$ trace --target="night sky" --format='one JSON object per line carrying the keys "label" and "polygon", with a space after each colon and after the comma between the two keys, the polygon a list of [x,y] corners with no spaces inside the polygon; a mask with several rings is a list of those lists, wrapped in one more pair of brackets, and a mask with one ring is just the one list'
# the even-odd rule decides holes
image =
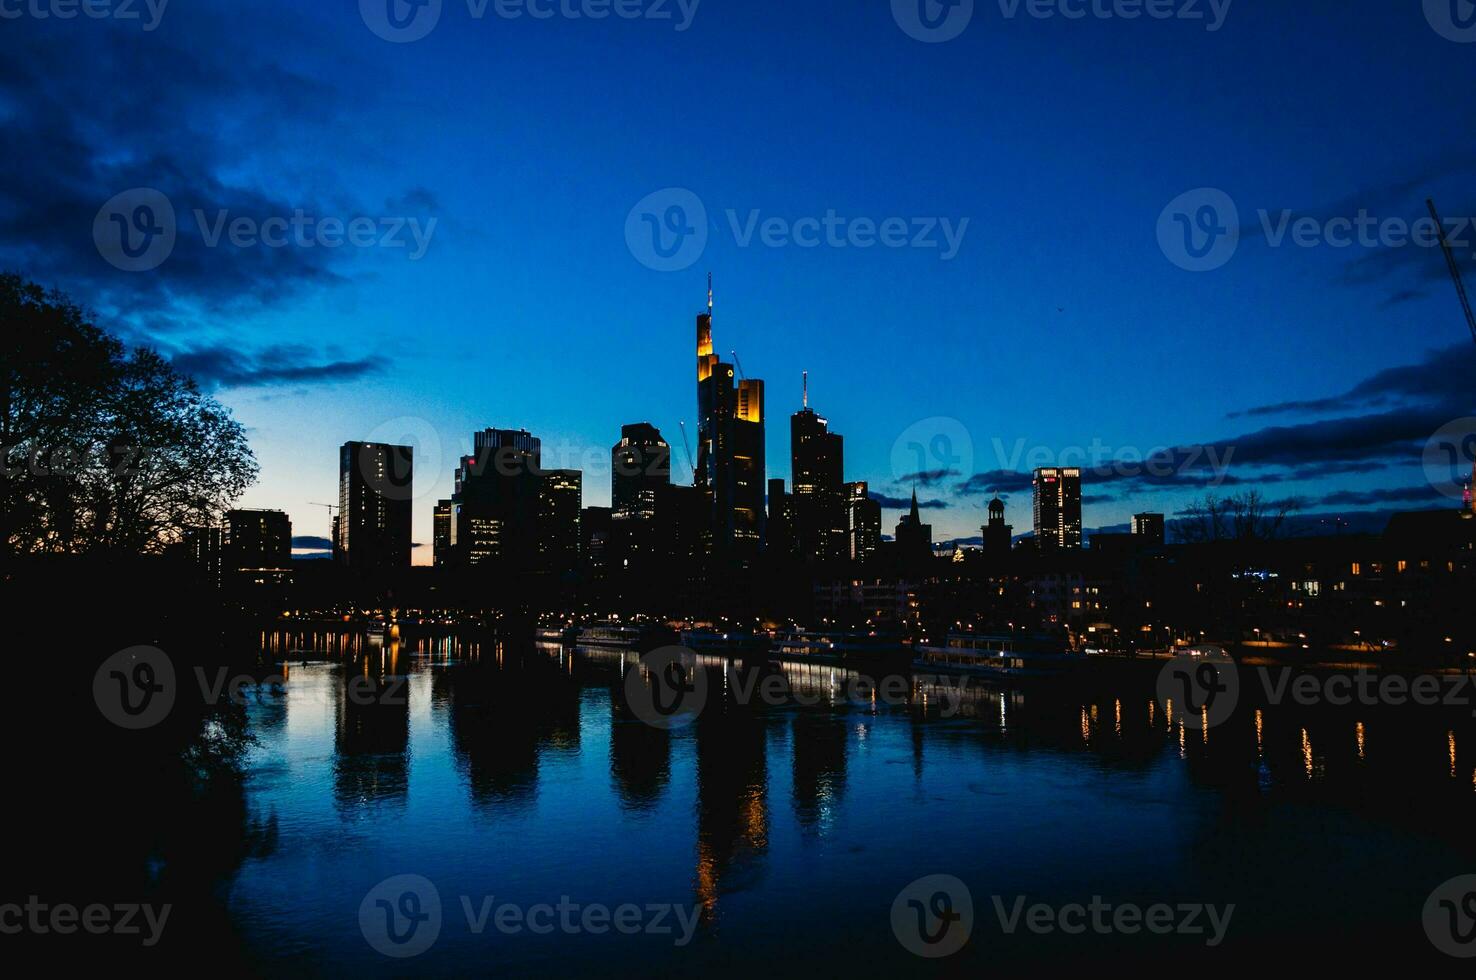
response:
{"label": "night sky", "polygon": [[[299,536],[326,535],[328,511],[309,502],[336,500],[337,446],[349,438],[416,443],[415,540],[429,543],[431,510],[476,428],[526,427],[544,439],[545,463],[586,469],[585,504],[609,503],[608,454],[622,423],[651,420],[674,444],[677,480],[688,478],[678,421],[695,428],[694,316],[705,304],[707,271],[716,278],[716,348],[767,382],[769,475],[788,478],[788,424],[808,369],[812,404],[846,439],[847,476],[900,503],[916,484],[938,539],[976,535],[989,497],[1004,492],[1016,531],[1029,529],[1028,466],[1140,457],[1164,447],[1190,447],[1172,473],[1144,479],[1128,466],[1085,475],[1087,527],[1114,526],[1141,510],[1177,511],[1218,477],[1202,463],[1232,450],[1221,493],[1255,486],[1273,498],[1300,496],[1311,513],[1452,505],[1421,466],[1421,450],[1443,424],[1472,414],[1476,355],[1439,250],[1417,244],[1273,244],[1258,212],[1311,217],[1413,221],[1433,195],[1448,219],[1476,214],[1471,96],[1476,46],[1431,3],[1235,2],[1219,13],[1200,0],[1202,19],[1034,18],[1013,3],[979,0],[963,33],[939,44],[910,37],[887,0],[703,0],[694,12],[668,0],[669,19],[507,18],[448,0],[426,38],[393,44],[371,30],[374,2],[170,3],[156,25],[140,0],[137,19],[39,18],[19,0],[2,0],[0,43],[0,265],[72,294],[130,340],[157,346],[210,387],[247,427],[263,473],[243,505],[287,509]],[[218,213],[260,221],[298,211],[317,217],[393,219],[436,224],[422,255],[402,228],[403,247],[208,245]],[[941,247],[771,246],[742,233],[755,219],[903,218],[910,234],[933,218],[965,230],[954,255]],[[177,212],[177,242],[157,269],[118,270],[99,253],[93,223],[110,198],[134,188],[158,189]],[[653,270],[626,241],[634,207],[670,187],[688,190],[706,208],[706,247],[679,271]],[[1219,268],[1188,272],[1160,247],[1161,218],[1173,239],[1175,198],[1200,188],[1218,189],[1238,209],[1239,245]],[[1476,228],[1455,221],[1460,258],[1476,288]]]}

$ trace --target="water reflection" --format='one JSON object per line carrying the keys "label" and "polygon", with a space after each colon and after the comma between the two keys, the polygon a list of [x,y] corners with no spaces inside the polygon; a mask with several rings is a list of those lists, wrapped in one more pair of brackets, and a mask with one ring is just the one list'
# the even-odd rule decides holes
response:
{"label": "water reflection", "polygon": [[[730,665],[719,657],[692,657],[688,665],[708,672],[709,704],[691,726],[667,732],[641,723],[625,702],[623,677],[639,660],[634,653],[501,643],[487,635],[412,636],[379,644],[335,631],[268,634],[247,716],[266,758],[283,760],[288,776],[274,784],[269,767],[250,775],[252,820],[271,828],[276,845],[247,863],[241,901],[270,907],[305,869],[294,838],[322,798],[332,818],[394,848],[368,860],[380,878],[408,867],[433,878],[473,874],[521,882],[538,898],[553,898],[602,881],[616,894],[695,902],[707,934],[755,937],[753,925],[818,915],[814,927],[843,932],[853,925],[813,906],[819,893],[885,891],[930,870],[936,853],[987,875],[1016,873],[1020,889],[1080,877],[1087,895],[1129,888],[1150,868],[1202,892],[1242,887],[1248,862],[1258,867],[1257,900],[1290,916],[1306,875],[1313,856],[1335,868],[1338,855],[1319,842],[1329,820],[1355,839],[1370,826],[1416,832],[1448,856],[1472,851],[1460,828],[1476,813],[1476,762],[1461,750],[1476,736],[1476,722],[1464,711],[1276,706],[1248,701],[1222,725],[1201,730],[1177,706],[1156,701],[1151,678],[1129,678],[1092,686],[1003,688],[938,676],[900,676],[890,685],[837,666],[812,663]],[[758,680],[782,678],[777,700],[747,699]],[[1376,909],[1388,898],[1324,881]],[[1403,854],[1407,871],[1412,880],[1423,854]],[[1068,832],[1083,822],[1098,829],[1090,836]],[[322,779],[308,763],[327,758]]]}

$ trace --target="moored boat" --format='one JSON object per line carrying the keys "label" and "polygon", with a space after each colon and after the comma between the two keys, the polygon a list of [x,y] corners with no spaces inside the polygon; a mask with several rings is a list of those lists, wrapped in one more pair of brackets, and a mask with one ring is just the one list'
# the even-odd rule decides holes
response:
{"label": "moored boat", "polygon": [[775,633],[771,651],[776,655],[795,659],[816,660],[837,663],[905,663],[909,658],[898,636],[894,634],[855,631],[793,629]]}
{"label": "moored boat", "polygon": [[674,631],[662,625],[641,624],[596,623],[579,630],[576,643],[583,646],[611,647],[644,651],[675,643],[677,637]]}
{"label": "moored boat", "polygon": [[913,665],[916,670],[947,673],[1018,678],[1063,676],[1074,671],[1086,661],[1083,655],[1069,650],[1063,641],[1046,635],[1023,633],[986,633],[956,632],[949,634],[942,645],[923,643],[917,646]]}

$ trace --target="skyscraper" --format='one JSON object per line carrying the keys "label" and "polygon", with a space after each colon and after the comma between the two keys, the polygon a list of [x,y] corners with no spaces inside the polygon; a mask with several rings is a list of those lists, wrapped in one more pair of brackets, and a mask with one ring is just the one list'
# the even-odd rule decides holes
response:
{"label": "skyscraper", "polygon": [[735,379],[735,366],[722,361],[713,351],[713,296],[710,281],[707,310],[697,316],[697,377],[699,450],[695,477],[697,486],[709,491],[713,500],[712,537],[714,554],[740,564],[750,564],[759,554],[764,534],[765,512],[764,503],[766,469],[764,415],[764,383],[756,379]]}
{"label": "skyscraper", "polygon": [[1080,468],[1041,468],[1034,471],[1034,529],[1036,546],[1043,550],[1055,548],[1080,549],[1082,540],[1081,488]]}
{"label": "skyscraper", "polygon": [[1153,545],[1163,545],[1165,541],[1165,530],[1166,526],[1165,515],[1161,513],[1144,513],[1134,515],[1132,522],[1132,534],[1142,537],[1143,543]]}
{"label": "skyscraper", "polygon": [[555,574],[563,574],[575,571],[579,566],[581,547],[582,471],[561,469],[547,471],[541,474],[538,519],[538,545],[540,570]]}
{"label": "skyscraper", "polygon": [[530,571],[536,564],[541,481],[541,441],[525,430],[504,430],[489,428],[474,434],[474,454],[463,458],[457,472],[451,524],[452,552],[458,565],[508,572]]}
{"label": "skyscraper", "polygon": [[340,449],[340,494],[337,551],[349,567],[366,571],[408,567],[411,562],[411,514],[413,474],[413,447],[348,441]]}
{"label": "skyscraper", "polygon": [[622,426],[621,440],[612,449],[612,509],[614,520],[649,519],[654,517],[659,488],[670,483],[671,471],[671,450],[658,429],[648,422]]}
{"label": "skyscraper", "polygon": [[451,560],[451,524],[454,507],[452,500],[441,500],[436,503],[433,514],[433,561],[435,566],[440,567],[449,564]]}
{"label": "skyscraper", "polygon": [[810,561],[832,561],[849,557],[846,506],[843,472],[844,446],[843,437],[828,430],[828,421],[809,407],[806,375],[802,409],[791,417],[792,502],[794,515],[794,530],[801,556]]}
{"label": "skyscraper", "polygon": [[870,560],[879,549],[881,537],[881,502],[870,499],[868,484],[863,481],[844,484],[846,508],[848,558],[853,561],[862,562]]}

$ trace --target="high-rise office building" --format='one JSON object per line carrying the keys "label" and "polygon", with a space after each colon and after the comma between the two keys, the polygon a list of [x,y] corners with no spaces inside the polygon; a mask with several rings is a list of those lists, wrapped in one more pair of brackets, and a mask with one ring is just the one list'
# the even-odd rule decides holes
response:
{"label": "high-rise office building", "polygon": [[368,571],[408,567],[411,563],[411,509],[413,494],[413,447],[348,441],[340,449],[339,520],[337,534],[337,549],[341,558],[349,567]]}
{"label": "high-rise office building", "polygon": [[1162,546],[1165,542],[1166,519],[1163,513],[1142,513],[1134,515],[1131,528],[1133,535],[1141,536],[1145,544]]}
{"label": "high-rise office building", "polygon": [[259,584],[284,584],[291,578],[292,530],[290,519],[286,513],[276,510],[232,510],[227,513],[221,539],[222,563],[226,571],[233,574],[236,580]]}
{"label": "high-rise office building", "polygon": [[868,485],[864,480],[845,484],[848,558],[853,561],[862,562],[870,560],[880,548],[882,520],[880,502],[870,499]]}
{"label": "high-rise office building", "polygon": [[1005,503],[997,496],[988,504],[988,522],[982,529],[982,550],[987,554],[993,555],[1004,554],[1010,551],[1013,537],[1013,527],[1005,523]]}
{"label": "high-rise office building", "polygon": [[537,563],[541,476],[541,441],[525,430],[505,430],[489,428],[474,434],[474,454],[463,458],[457,470],[451,525],[451,551],[457,565],[507,573],[533,570]]}
{"label": "high-rise office building", "polygon": [[711,493],[713,512],[710,524],[713,550],[719,557],[742,564],[752,563],[760,551],[764,536],[766,475],[764,385],[760,379],[735,379],[735,365],[723,362],[713,349],[713,293],[709,282],[707,310],[697,316],[697,375],[699,448],[695,484]]}
{"label": "high-rise office building", "polygon": [[622,426],[621,440],[612,448],[612,513],[615,520],[637,519],[648,520],[654,517],[659,488],[671,483],[671,450],[658,429],[648,422]]}
{"label": "high-rise office building", "polygon": [[194,564],[198,566],[205,581],[218,588],[223,584],[224,558],[224,531],[220,528],[215,527],[194,526],[186,528],[184,536],[184,552]]}
{"label": "high-rise office building", "polygon": [[1082,541],[1081,474],[1080,468],[1041,468],[1034,471],[1034,530],[1036,547],[1045,550],[1056,548],[1080,549]]}
{"label": "high-rise office building", "polygon": [[433,561],[436,568],[448,565],[451,561],[451,527],[454,505],[451,500],[441,500],[436,503],[433,514]]}
{"label": "high-rise office building", "polygon": [[843,437],[828,430],[828,421],[808,406],[808,380],[806,374],[802,409],[791,417],[792,502],[794,515],[794,531],[801,556],[810,561],[833,561],[849,557],[845,488],[843,475],[844,446]]}
{"label": "high-rise office building", "polygon": [[579,567],[581,548],[582,473],[578,470],[558,469],[542,473],[539,497],[538,530],[538,545],[540,569],[555,574],[571,573]]}
{"label": "high-rise office building", "polygon": [[768,481],[765,551],[772,558],[778,560],[788,560],[799,556],[798,543],[795,534],[793,497],[787,492],[783,478],[773,478]]}

